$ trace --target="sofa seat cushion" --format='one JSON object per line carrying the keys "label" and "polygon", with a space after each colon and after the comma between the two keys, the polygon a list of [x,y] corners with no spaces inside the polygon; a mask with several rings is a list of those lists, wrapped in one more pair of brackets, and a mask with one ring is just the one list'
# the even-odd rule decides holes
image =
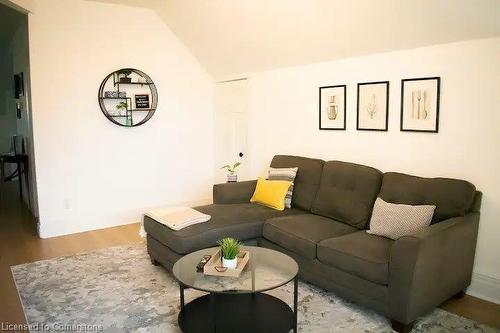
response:
{"label": "sofa seat cushion", "polygon": [[309,259],[316,259],[316,247],[318,242],[327,238],[336,237],[351,233],[358,230],[353,227],[331,219],[312,214],[301,214],[290,216],[273,218],[266,221],[263,230],[263,236],[268,240],[284,248]]}
{"label": "sofa seat cushion", "polygon": [[372,282],[379,284],[388,285],[389,260],[391,248],[394,241],[387,238],[369,234],[365,231],[359,231],[344,236],[324,240],[320,242],[317,247],[317,256],[319,261]]}
{"label": "sofa seat cushion", "polygon": [[272,217],[285,216],[296,214],[302,214],[303,210],[293,209],[288,209],[284,211],[279,211],[257,204],[246,203],[242,204],[213,204],[194,208],[199,211],[211,216],[211,220],[175,231],[163,225],[148,217],[145,217],[144,224],[145,229],[149,236],[154,238],[178,254],[186,254],[201,249],[213,246],[216,246],[216,242],[223,237],[233,237],[239,240],[243,241],[257,238],[262,236],[262,229],[264,221]]}

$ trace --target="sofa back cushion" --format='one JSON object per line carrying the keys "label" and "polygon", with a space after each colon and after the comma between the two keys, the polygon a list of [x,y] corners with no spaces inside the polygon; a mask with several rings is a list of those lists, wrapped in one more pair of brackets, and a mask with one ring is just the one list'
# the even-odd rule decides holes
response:
{"label": "sofa back cushion", "polygon": [[462,216],[472,209],[475,193],[475,186],[468,182],[463,180],[444,178],[425,178],[392,172],[384,174],[381,190],[379,195],[384,201],[398,204],[419,205],[436,205],[432,223],[438,222],[453,217]]}
{"label": "sofa back cushion", "polygon": [[329,161],[324,164],[320,187],[315,201],[312,208],[312,212],[316,214],[332,218],[336,220],[353,226],[359,229],[365,228],[370,218],[373,205],[381,186],[382,174],[379,170],[370,167],[351,163],[336,161]]}
{"label": "sofa back cushion", "polygon": [[287,168],[298,167],[298,171],[294,183],[292,202],[292,207],[296,207],[305,210],[309,211],[314,200],[320,183],[322,169],[324,164],[324,160],[296,156],[282,155],[276,155],[273,159],[270,166],[273,168]]}

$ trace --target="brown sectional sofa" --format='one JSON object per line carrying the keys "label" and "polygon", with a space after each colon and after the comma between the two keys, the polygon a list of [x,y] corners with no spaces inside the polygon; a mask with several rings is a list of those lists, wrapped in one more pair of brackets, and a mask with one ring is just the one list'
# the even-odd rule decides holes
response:
{"label": "brown sectional sofa", "polygon": [[[162,265],[170,270],[177,259],[183,255],[204,248],[214,246],[221,237],[234,237],[247,243],[275,249],[288,254],[298,262],[302,279],[370,308],[391,319],[395,330],[408,331],[415,320],[449,298],[460,293],[470,284],[478,229],[481,194],[471,183],[462,180],[442,178],[423,178],[397,173],[383,173],[371,167],[337,161],[325,161],[303,157],[276,155],[271,162],[271,167],[298,167],[291,208],[282,212],[249,202],[255,188],[256,181],[250,181],[215,185],[213,191],[214,204],[198,207],[199,211],[213,216],[209,222],[195,225],[178,231],[173,231],[146,217],[147,247],[153,263]],[[436,208],[431,227],[395,241],[366,233],[373,205],[377,195],[388,202],[410,204],[434,204]]]}

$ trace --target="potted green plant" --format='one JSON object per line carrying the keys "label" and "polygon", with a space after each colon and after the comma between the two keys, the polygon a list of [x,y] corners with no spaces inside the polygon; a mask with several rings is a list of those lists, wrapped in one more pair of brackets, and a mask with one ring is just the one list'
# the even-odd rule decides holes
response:
{"label": "potted green plant", "polygon": [[229,269],[233,269],[237,267],[237,257],[240,251],[240,242],[233,238],[224,238],[218,241],[218,243],[220,246],[221,255],[222,259],[222,266]]}
{"label": "potted green plant", "polygon": [[237,162],[232,165],[225,165],[221,168],[227,170],[227,182],[237,182],[237,178],[236,169],[242,164],[239,162]]}
{"label": "potted green plant", "polygon": [[116,105],[116,107],[117,111],[118,109],[119,115],[123,115],[122,112],[123,111],[125,111],[125,115],[126,115],[127,105],[128,107],[127,102],[124,101],[120,102]]}
{"label": "potted green plant", "polygon": [[122,83],[131,83],[131,79],[129,76],[131,73],[132,75],[132,70],[126,69],[122,69],[117,72],[119,77],[119,82]]}

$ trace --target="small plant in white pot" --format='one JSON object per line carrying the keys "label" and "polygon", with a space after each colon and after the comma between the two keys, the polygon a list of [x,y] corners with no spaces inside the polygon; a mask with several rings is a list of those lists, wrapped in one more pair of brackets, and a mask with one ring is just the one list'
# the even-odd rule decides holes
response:
{"label": "small plant in white pot", "polygon": [[220,246],[221,255],[222,259],[222,266],[231,269],[235,269],[237,266],[237,257],[240,251],[240,242],[233,238],[224,238],[218,241],[218,243]]}
{"label": "small plant in white pot", "polygon": [[237,182],[237,178],[236,169],[242,164],[239,162],[237,162],[232,165],[225,165],[221,168],[227,170],[227,182]]}
{"label": "small plant in white pot", "polygon": [[123,102],[119,102],[116,106],[117,111],[118,109],[118,115],[126,115],[128,106],[127,102],[121,101]]}

